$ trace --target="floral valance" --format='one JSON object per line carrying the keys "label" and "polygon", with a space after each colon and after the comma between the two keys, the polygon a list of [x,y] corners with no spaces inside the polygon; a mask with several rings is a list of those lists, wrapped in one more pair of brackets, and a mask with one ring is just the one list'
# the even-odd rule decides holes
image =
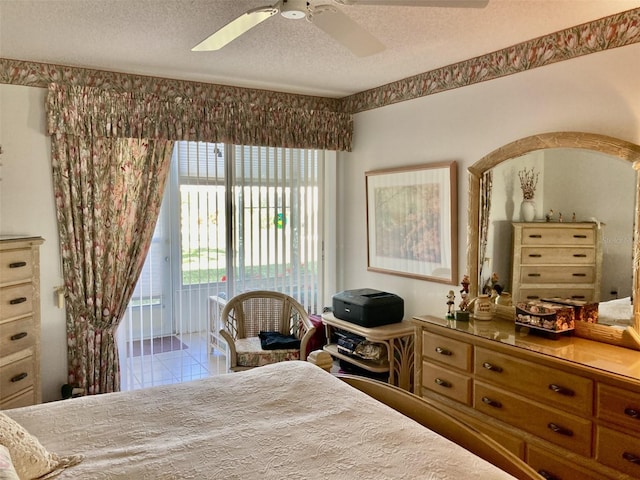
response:
{"label": "floral valance", "polygon": [[350,151],[353,131],[353,122],[350,114],[324,110],[312,110],[300,108],[266,106],[237,102],[170,96],[141,92],[120,92],[92,87],[54,84],[50,84],[46,101],[48,134],[59,133],[126,138],[139,138],[219,142],[247,145],[299,148],[311,148],[342,151]]}

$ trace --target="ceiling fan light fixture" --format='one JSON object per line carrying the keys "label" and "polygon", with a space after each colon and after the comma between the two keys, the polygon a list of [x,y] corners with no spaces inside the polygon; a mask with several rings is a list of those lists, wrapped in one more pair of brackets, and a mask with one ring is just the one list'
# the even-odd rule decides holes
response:
{"label": "ceiling fan light fixture", "polygon": [[280,13],[284,18],[293,20],[297,19],[301,19],[305,17],[307,12],[308,5],[306,0],[283,0]]}

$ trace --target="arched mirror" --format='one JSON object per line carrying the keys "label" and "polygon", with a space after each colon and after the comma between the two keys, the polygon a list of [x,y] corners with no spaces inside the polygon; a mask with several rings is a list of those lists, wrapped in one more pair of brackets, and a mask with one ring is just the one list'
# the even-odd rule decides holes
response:
{"label": "arched mirror", "polygon": [[520,177],[528,174],[536,191],[533,204],[534,217],[526,222],[583,222],[597,224],[599,247],[596,290],[592,299],[612,307],[614,328],[604,323],[581,325],[574,334],[597,340],[640,350],[640,301],[631,302],[631,298],[640,299],[640,231],[640,180],[636,171],[640,168],[640,146],[608,136],[576,132],[557,132],[526,137],[499,148],[469,167],[469,193],[467,270],[471,281],[470,296],[475,297],[493,273],[497,273],[501,284],[506,291],[510,291],[513,283],[511,276],[513,259],[512,248],[513,224],[522,221],[521,202],[523,194]]}

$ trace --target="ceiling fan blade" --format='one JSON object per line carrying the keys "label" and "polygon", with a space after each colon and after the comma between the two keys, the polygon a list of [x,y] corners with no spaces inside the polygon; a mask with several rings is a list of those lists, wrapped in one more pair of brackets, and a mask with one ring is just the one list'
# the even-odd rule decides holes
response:
{"label": "ceiling fan blade", "polygon": [[220,49],[249,30],[267,19],[279,11],[278,4],[274,4],[276,5],[260,7],[248,11],[230,22],[221,28],[191,49],[191,51],[211,51]]}
{"label": "ceiling fan blade", "polygon": [[356,55],[362,57],[372,55],[380,52],[384,50],[385,46],[376,38],[354,21],[335,7],[328,5],[315,6],[308,16],[309,21],[350,50]]}
{"label": "ceiling fan blade", "polygon": [[344,5],[362,5],[385,6],[414,6],[437,7],[471,8],[484,8],[488,4],[489,0],[333,0],[337,3]]}

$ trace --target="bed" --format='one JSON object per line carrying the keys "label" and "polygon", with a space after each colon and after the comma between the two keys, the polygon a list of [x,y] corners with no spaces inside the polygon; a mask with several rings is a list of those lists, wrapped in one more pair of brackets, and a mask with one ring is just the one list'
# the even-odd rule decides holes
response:
{"label": "bed", "polygon": [[630,297],[625,297],[599,303],[598,308],[598,323],[608,325],[628,326],[632,324],[633,312],[633,305]]}
{"label": "bed", "polygon": [[[194,381],[139,390],[78,398],[0,412],[5,422],[13,422],[51,457],[62,464],[50,474],[57,478],[106,479],[334,479],[451,479],[474,478],[491,479],[540,478],[534,471],[490,439],[442,413],[419,398],[388,385],[355,377],[338,378],[307,362],[290,361]],[[448,439],[444,435],[467,446],[492,462],[511,472],[513,476]],[[374,399],[377,395],[415,420]],[[0,443],[8,444],[6,430],[0,436]],[[416,422],[431,423],[432,431]]]}

